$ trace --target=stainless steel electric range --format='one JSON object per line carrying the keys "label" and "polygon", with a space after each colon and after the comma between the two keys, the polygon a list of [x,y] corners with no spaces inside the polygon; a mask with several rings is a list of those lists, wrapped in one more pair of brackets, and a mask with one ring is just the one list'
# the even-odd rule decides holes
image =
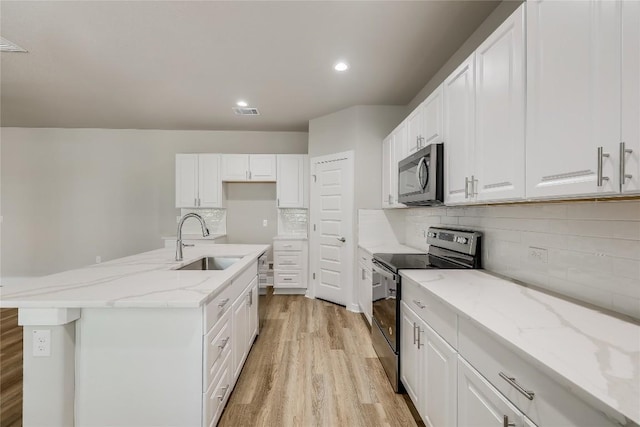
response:
{"label": "stainless steel electric range", "polygon": [[373,276],[372,280],[373,306],[372,339],[374,348],[396,392],[404,392],[400,379],[400,304],[402,289],[399,271],[405,269],[481,269],[481,233],[473,231],[430,227],[427,233],[428,253],[413,253],[407,254],[379,253],[373,254]]}

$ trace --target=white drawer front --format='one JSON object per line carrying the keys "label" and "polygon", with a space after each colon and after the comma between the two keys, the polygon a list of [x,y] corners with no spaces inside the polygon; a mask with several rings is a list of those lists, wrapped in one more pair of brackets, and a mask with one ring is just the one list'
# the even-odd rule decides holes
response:
{"label": "white drawer front", "polygon": [[418,284],[404,277],[402,279],[401,298],[410,308],[414,310],[419,317],[423,320],[453,347],[457,349],[457,317],[456,313]]}
{"label": "white drawer front", "polygon": [[279,270],[298,270],[302,269],[302,252],[284,251],[275,251],[274,254],[274,269]]}
{"label": "white drawer front", "polygon": [[228,355],[222,365],[221,374],[203,395],[203,417],[205,421],[202,425],[210,427],[215,427],[218,421],[231,392],[230,358]]}
{"label": "white drawer front", "polygon": [[[618,425],[607,418],[597,410],[578,398],[567,389],[523,359],[467,319],[460,319],[459,330],[459,351],[462,356],[535,423],[540,426],[559,426],[602,427]],[[500,372],[522,387],[523,392],[518,391],[517,386],[500,376]],[[524,391],[530,391],[534,393],[531,400],[525,396]]]}
{"label": "white drawer front", "polygon": [[274,287],[282,287],[301,288],[301,273],[298,271],[276,271],[274,274]]}
{"label": "white drawer front", "polygon": [[232,340],[230,316],[230,310],[227,310],[221,319],[204,338],[204,355],[203,378],[203,390],[207,390],[219,373],[227,356],[232,348]]}
{"label": "white drawer front", "polygon": [[304,241],[300,240],[274,240],[273,247],[274,251],[302,251],[304,246]]}
{"label": "white drawer front", "polygon": [[363,249],[360,248],[358,252],[358,258],[359,262],[363,263],[365,268],[369,269],[367,270],[372,270],[372,257],[368,252]]}

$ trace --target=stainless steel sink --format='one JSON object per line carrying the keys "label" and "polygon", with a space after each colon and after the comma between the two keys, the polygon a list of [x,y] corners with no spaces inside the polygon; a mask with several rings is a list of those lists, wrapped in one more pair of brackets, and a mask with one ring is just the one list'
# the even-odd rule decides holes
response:
{"label": "stainless steel sink", "polygon": [[224,270],[239,261],[242,257],[204,257],[190,263],[184,266],[177,269],[178,270]]}

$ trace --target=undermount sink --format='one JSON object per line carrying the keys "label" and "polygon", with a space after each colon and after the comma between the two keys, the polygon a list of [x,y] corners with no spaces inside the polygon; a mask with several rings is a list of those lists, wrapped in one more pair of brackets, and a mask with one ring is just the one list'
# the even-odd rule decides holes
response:
{"label": "undermount sink", "polygon": [[177,269],[178,270],[224,270],[231,266],[237,262],[242,258],[239,257],[204,257],[190,263]]}

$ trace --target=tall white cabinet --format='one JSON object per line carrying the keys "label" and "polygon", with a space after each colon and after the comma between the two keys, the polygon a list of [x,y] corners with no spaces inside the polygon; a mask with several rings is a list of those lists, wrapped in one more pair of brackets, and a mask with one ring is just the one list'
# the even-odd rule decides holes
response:
{"label": "tall white cabinet", "polygon": [[218,208],[223,207],[224,202],[222,182],[220,178],[220,154],[176,154],[176,208]]}
{"label": "tall white cabinet", "polygon": [[621,143],[619,159],[621,165],[620,188],[621,193],[640,192],[640,1],[627,0],[622,3],[622,109]]}
{"label": "tall white cabinet", "polygon": [[408,125],[407,121],[403,121],[388,137],[383,140],[382,163],[382,208],[393,208],[404,207],[406,206],[398,202],[398,164],[407,154],[407,141]]}
{"label": "tall white cabinet", "polygon": [[567,0],[549,1],[526,1],[527,11],[527,145],[526,149],[527,197],[534,198],[573,195],[603,195],[616,193],[619,188],[617,161],[620,140],[621,84],[621,2],[604,0],[574,1]]}
{"label": "tall white cabinet", "polygon": [[470,196],[470,183],[475,179],[471,172],[474,156],[475,132],[475,52],[457,68],[444,82],[444,115],[445,119],[444,134],[445,145],[444,150],[445,156],[445,203],[450,204],[466,203]]}

